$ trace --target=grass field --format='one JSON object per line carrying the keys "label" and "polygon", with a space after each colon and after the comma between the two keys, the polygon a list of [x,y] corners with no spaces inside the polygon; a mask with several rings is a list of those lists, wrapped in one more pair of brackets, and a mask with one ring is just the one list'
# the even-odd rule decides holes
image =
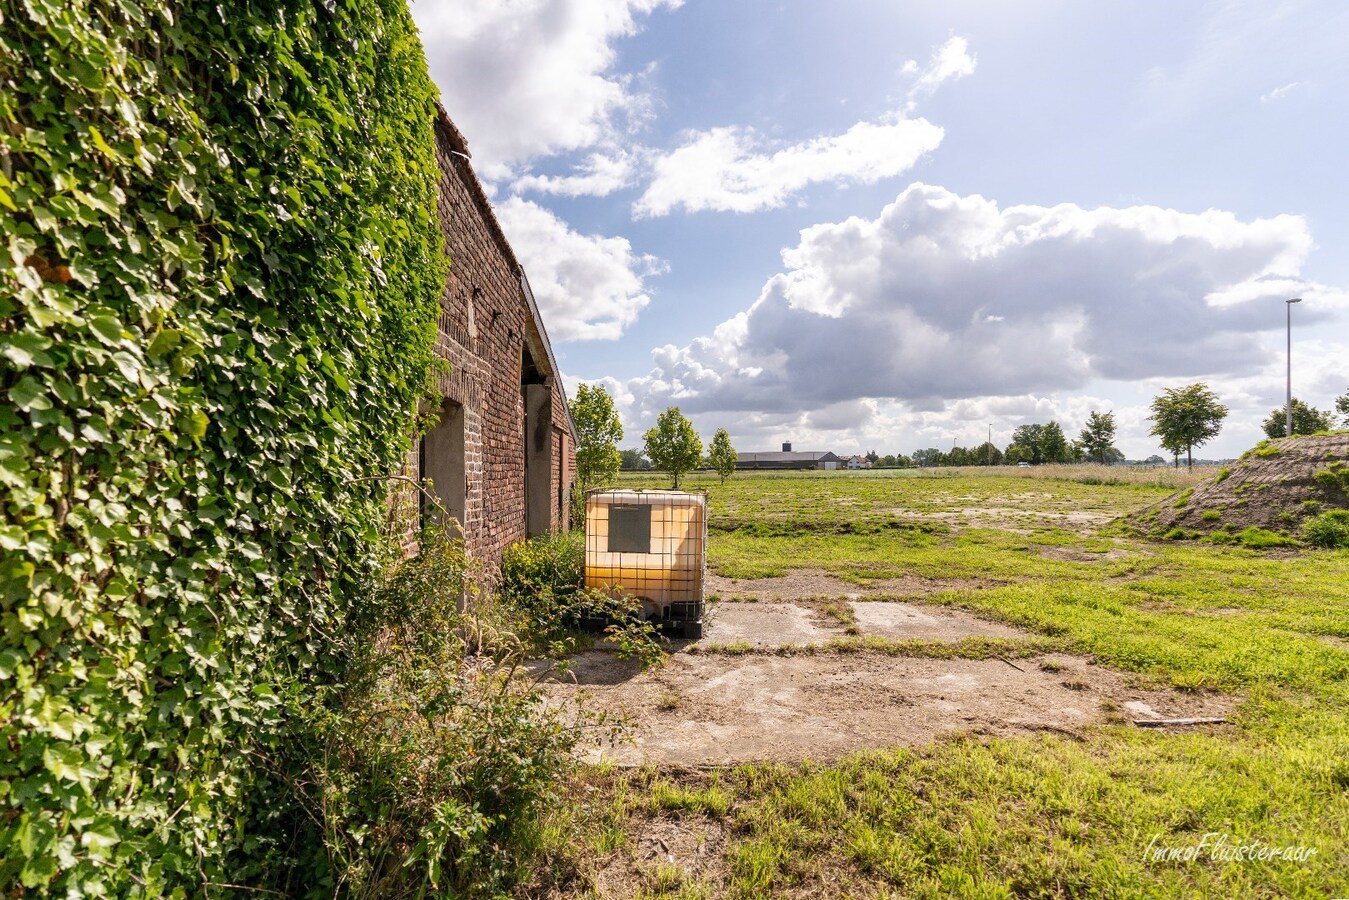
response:
{"label": "grass field", "polygon": [[[542,834],[551,873],[535,885],[570,896],[638,894],[651,897],[1349,896],[1349,551],[1258,551],[1237,547],[1141,540],[1111,524],[1115,517],[1161,499],[1200,476],[1169,470],[1117,474],[1097,467],[1049,467],[1033,470],[738,475],[725,484],[696,475],[684,487],[711,495],[709,567],[731,578],[759,578],[812,569],[861,585],[910,575],[932,580],[920,602],[957,607],[1021,628],[1110,668],[1189,691],[1223,691],[1240,699],[1230,725],[1193,730],[1143,730],[1126,723],[1093,727],[1084,736],[1051,734],[995,739],[960,734],[921,748],[879,748],[830,764],[762,764],[685,772],[586,769]],[[685,865],[644,836],[661,832],[704,835],[696,866]],[[1237,860],[1237,848],[1255,845],[1297,849],[1298,859]],[[625,477],[622,487],[667,487],[659,476]],[[1188,850],[1193,859],[1153,859],[1158,852]],[[628,872],[618,888],[606,888],[608,872]],[[880,646],[847,652],[904,652]]]}

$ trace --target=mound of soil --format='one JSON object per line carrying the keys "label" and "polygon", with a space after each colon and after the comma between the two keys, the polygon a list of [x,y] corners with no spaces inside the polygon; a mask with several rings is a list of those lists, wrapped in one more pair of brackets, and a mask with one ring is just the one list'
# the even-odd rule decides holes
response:
{"label": "mound of soil", "polygon": [[1155,534],[1163,534],[1175,528],[1208,533],[1223,530],[1237,533],[1252,525],[1278,532],[1295,533],[1304,520],[1324,510],[1349,507],[1349,432],[1327,435],[1299,436],[1265,441],[1216,475],[1127,517],[1131,525]]}

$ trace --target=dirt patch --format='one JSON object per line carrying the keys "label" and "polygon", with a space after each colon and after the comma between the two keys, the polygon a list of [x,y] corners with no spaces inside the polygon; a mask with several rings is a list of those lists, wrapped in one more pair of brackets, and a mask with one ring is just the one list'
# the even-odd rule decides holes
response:
{"label": "dirt patch", "polygon": [[[628,740],[613,748],[597,744],[584,749],[591,761],[608,758],[622,764],[724,765],[756,760],[831,760],[864,748],[924,745],[943,734],[962,731],[985,735],[1008,735],[1045,730],[1072,733],[1106,720],[1106,709],[1122,709],[1126,703],[1143,703],[1159,717],[1223,716],[1232,708],[1233,698],[1132,687],[1124,676],[1068,655],[1049,655],[1051,672],[1026,659],[1013,666],[1001,660],[932,660],[862,653],[779,656],[754,654],[742,656],[676,653],[661,667],[611,685],[603,680],[586,685],[555,683],[546,688],[555,701],[577,700],[586,708],[627,718],[632,725]],[[604,666],[599,660],[588,663],[591,668]]]}
{"label": "dirt patch", "polygon": [[979,589],[997,586],[1004,583],[987,579],[939,579],[907,576],[869,581],[865,586],[851,583],[819,570],[797,570],[785,576],[757,579],[733,579],[711,574],[706,579],[707,593],[724,599],[743,598],[764,601],[795,601],[828,598],[856,599],[872,595],[907,596],[924,596],[947,591]]}
{"label": "dirt patch", "polygon": [[749,598],[765,601],[802,600],[821,597],[859,597],[866,589],[823,572],[811,570],[792,571],[788,576],[755,579],[733,579],[711,574],[706,577],[705,589],[708,594],[724,598]]}
{"label": "dirt patch", "polygon": [[969,637],[1020,638],[1029,634],[999,623],[987,621],[961,611],[922,606],[892,601],[853,602],[852,607],[857,625],[863,634],[875,634],[896,639],[920,639],[954,641]]}
{"label": "dirt patch", "polygon": [[844,633],[841,625],[834,623],[835,628],[819,617],[814,609],[790,603],[743,603],[719,601],[712,606],[704,632],[703,642],[707,644],[732,644],[747,643],[754,648],[773,648],[788,644],[821,643]]}
{"label": "dirt patch", "polygon": [[1014,533],[1029,534],[1038,528],[1059,528],[1085,534],[1114,519],[1113,513],[1071,509],[1044,509],[1044,503],[1060,503],[1047,495],[1031,494],[1002,499],[1011,505],[1005,506],[993,505],[969,506],[937,511],[924,511],[905,508],[891,508],[884,512],[910,518],[966,527],[993,528]]}
{"label": "dirt patch", "polygon": [[594,877],[595,892],[601,897],[633,897],[644,889],[651,890],[670,884],[677,878],[679,883],[687,881],[719,882],[724,880],[725,827],[718,821],[702,815],[676,816],[670,815],[651,818],[630,827],[633,851],[615,855]]}

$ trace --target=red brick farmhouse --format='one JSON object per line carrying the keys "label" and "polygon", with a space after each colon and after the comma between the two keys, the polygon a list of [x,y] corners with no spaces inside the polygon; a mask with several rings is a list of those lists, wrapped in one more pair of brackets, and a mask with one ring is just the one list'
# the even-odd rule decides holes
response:
{"label": "red brick farmhouse", "polygon": [[462,524],[468,553],[491,570],[499,564],[503,550],[517,540],[567,526],[569,503],[575,475],[575,435],[559,373],[540,314],[523,269],[506,238],[470,162],[466,141],[442,109],[436,123],[437,156],[440,169],[439,216],[451,265],[442,298],[435,352],[450,364],[450,372],[439,380],[442,403],[440,422],[420,440],[407,465],[413,477],[432,480],[441,504]]}

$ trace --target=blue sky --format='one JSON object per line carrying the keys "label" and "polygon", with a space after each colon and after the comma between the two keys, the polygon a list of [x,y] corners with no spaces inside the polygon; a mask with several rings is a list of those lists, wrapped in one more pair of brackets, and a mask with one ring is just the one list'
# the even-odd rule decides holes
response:
{"label": "blue sky", "polygon": [[507,233],[530,276],[570,390],[581,380],[604,384],[618,400],[631,447],[663,407],[679,404],[705,438],[725,426],[739,450],[770,449],[789,439],[799,448],[886,453],[982,442],[990,425],[1000,446],[1018,424],[1055,418],[1075,435],[1092,409],[1116,412],[1121,450],[1135,459],[1159,450],[1146,422],[1148,401],[1164,387],[1206,380],[1232,409],[1224,433],[1200,454],[1231,457],[1257,441],[1261,419],[1283,399],[1285,297],[1306,298],[1294,311],[1294,393],[1323,409],[1349,388],[1349,223],[1344,151],[1349,139],[1349,6],[1334,2],[1076,3],[682,0],[417,0],[412,5],[446,109],[463,131]]}

